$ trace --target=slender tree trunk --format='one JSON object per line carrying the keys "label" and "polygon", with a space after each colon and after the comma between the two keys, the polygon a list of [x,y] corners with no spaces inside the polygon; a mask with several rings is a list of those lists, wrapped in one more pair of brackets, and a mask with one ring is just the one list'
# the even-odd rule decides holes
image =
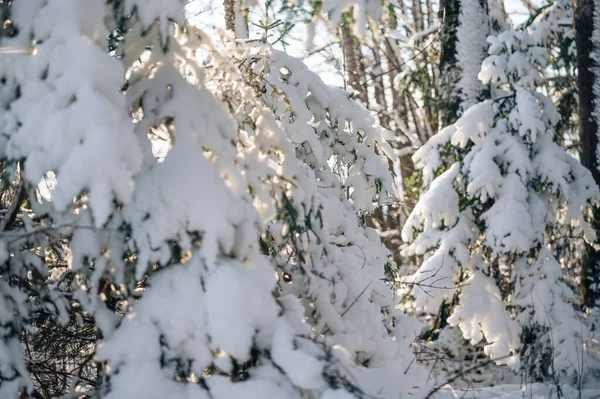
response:
{"label": "slender tree trunk", "polygon": [[369,107],[368,87],[366,83],[367,79],[367,71],[365,62],[360,45],[360,42],[354,37],[355,55],[356,55],[359,69],[358,72],[358,79],[359,85],[358,89],[360,93],[360,98],[364,103],[366,107]]}
{"label": "slender tree trunk", "polygon": [[439,127],[442,128],[454,123],[457,119],[460,108],[459,88],[457,86],[459,79],[460,73],[458,69],[457,48],[457,30],[459,22],[460,10],[460,0],[441,0],[440,7],[440,19],[442,22],[440,37],[441,43],[441,48],[439,65],[440,79]]}
{"label": "slender tree trunk", "polygon": [[[411,146],[410,138],[408,137],[409,111],[406,105],[406,99],[402,92],[393,87],[396,76],[402,72],[402,59],[400,58],[399,51],[395,43],[391,43],[390,38],[383,36],[385,44],[385,51],[384,51],[387,67],[387,77],[392,87],[392,101],[393,113],[391,113],[390,126],[396,130],[396,135],[404,135],[408,141],[406,146]],[[401,173],[403,179],[410,177],[414,171],[414,164],[411,157],[412,154],[400,156]],[[403,225],[404,221],[401,217],[400,207],[394,206],[389,208],[389,213],[395,215],[397,227]],[[395,11],[390,4],[390,10],[389,29],[398,29],[399,26]],[[400,259],[398,248],[390,248],[395,260]],[[399,2],[402,13],[405,13],[404,2]],[[403,211],[406,206],[402,206]]]}
{"label": "slender tree trunk", "polygon": [[348,82],[352,88],[358,92],[359,99],[368,107],[368,94],[364,79],[366,75],[359,44],[357,40],[352,33],[349,23],[343,23],[341,27],[342,33],[342,43],[344,54],[345,63]]}
{"label": "slender tree trunk", "polygon": [[506,22],[508,18],[507,14],[503,0],[488,0],[488,10],[490,22],[490,29],[493,34],[497,34],[503,31],[506,27]]}
{"label": "slender tree trunk", "polygon": [[432,26],[433,22],[433,17],[432,19],[433,12],[432,1],[430,0],[426,0],[426,8],[427,12],[426,14],[427,28],[429,28]]}
{"label": "slender tree trunk", "polygon": [[[392,86],[392,105],[396,114],[396,118],[406,126],[408,123],[408,113],[404,99],[400,92],[393,87],[394,83],[395,77],[402,72],[402,61],[399,57],[397,46],[391,43],[390,38],[384,36],[383,39],[385,42],[385,54],[387,62],[388,78]],[[390,19],[389,21],[390,29],[398,29],[398,22],[394,10],[390,7]],[[403,1],[399,3],[403,6]]]}
{"label": "slender tree trunk", "polygon": [[236,0],[224,0],[224,5],[225,21],[226,29],[235,32],[235,28],[236,12],[235,13],[236,5]]}
{"label": "slender tree trunk", "polygon": [[381,58],[379,43],[376,42],[376,44],[372,49],[373,56],[375,65],[380,66],[377,70],[373,68],[369,78],[372,82],[374,90],[374,98],[380,112],[379,117],[380,124],[387,129],[391,129],[388,111],[388,106],[385,94],[384,83],[382,69],[382,56]]}
{"label": "slender tree trunk", "polygon": [[390,111],[388,107],[388,102],[385,93],[385,88],[383,80],[388,68],[384,67],[382,53],[385,58],[386,50],[381,48],[381,44],[376,32],[377,27],[371,26],[371,40],[373,40],[373,45],[369,48],[373,56],[373,66],[370,71],[369,76],[369,81],[373,86],[373,96],[379,112],[379,124],[387,129],[391,130],[390,119]]}
{"label": "slender tree trunk", "polygon": [[242,7],[242,0],[224,0],[224,9],[226,29],[234,32],[236,39],[244,39],[248,37],[247,14],[247,10]]}
{"label": "slender tree trunk", "polygon": [[424,27],[423,15],[421,1],[419,0],[412,0],[412,13],[414,21],[414,25],[417,32],[419,32],[423,31]]}
{"label": "slender tree trunk", "polygon": [[480,82],[478,75],[483,61],[487,55],[487,38],[490,32],[488,0],[442,0],[440,13],[443,21],[441,37],[440,76],[441,96],[439,118],[439,127],[442,128],[456,121],[460,113],[485,98],[489,97],[489,90]]}
{"label": "slender tree trunk", "polygon": [[[598,74],[598,48],[600,44],[593,41],[594,23],[594,13],[600,12],[600,0],[574,0],[574,23],[578,60],[579,119],[580,149],[581,163],[590,170],[596,183],[600,183],[598,123],[597,119],[599,115],[597,111],[598,93],[597,89],[600,85]],[[581,297],[582,305],[587,308],[598,305],[600,301],[600,253],[591,246],[586,244],[581,274]],[[593,225],[597,233],[600,233],[600,210],[595,207],[593,217]]]}

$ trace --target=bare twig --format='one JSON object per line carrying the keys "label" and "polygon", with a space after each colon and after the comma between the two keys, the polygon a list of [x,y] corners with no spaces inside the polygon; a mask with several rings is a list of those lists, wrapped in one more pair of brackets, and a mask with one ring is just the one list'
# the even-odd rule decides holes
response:
{"label": "bare twig", "polygon": [[11,204],[7,210],[5,215],[0,225],[0,232],[4,232],[10,230],[14,224],[17,217],[18,212],[25,199],[25,185],[21,176],[19,187]]}
{"label": "bare twig", "polygon": [[430,398],[437,392],[447,385],[455,381],[466,374],[477,369],[485,367],[490,364],[510,357],[515,356],[512,354],[504,356],[494,359],[490,359],[487,361],[477,365],[470,367],[459,372],[454,375],[441,384],[432,389],[425,398],[426,399]]}

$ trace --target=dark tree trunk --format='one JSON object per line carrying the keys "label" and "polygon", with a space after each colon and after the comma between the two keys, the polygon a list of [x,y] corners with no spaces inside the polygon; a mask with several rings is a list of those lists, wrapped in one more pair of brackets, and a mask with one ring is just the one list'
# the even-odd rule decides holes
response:
{"label": "dark tree trunk", "polygon": [[341,25],[342,35],[342,41],[345,63],[345,67],[347,75],[348,81],[353,90],[357,90],[359,98],[364,105],[368,107],[368,95],[365,83],[365,67],[362,58],[358,41],[354,36],[351,30],[349,23],[345,22]]}
{"label": "dark tree trunk", "polygon": [[440,77],[439,127],[442,128],[452,124],[457,120],[460,107],[459,89],[457,85],[459,79],[460,73],[458,69],[457,48],[457,29],[459,24],[460,8],[460,0],[441,0],[440,7],[440,19],[443,23],[440,34],[441,48],[439,65]]}
{"label": "dark tree trunk", "polygon": [[414,25],[417,32],[419,32],[423,31],[424,27],[423,15],[422,8],[421,0],[412,0],[412,13],[414,21]]}
{"label": "dark tree trunk", "polygon": [[[387,129],[391,129],[389,116],[387,112],[388,106],[385,94],[383,75],[381,72],[381,68],[377,69],[373,69],[369,78],[373,85],[374,91],[374,97],[376,104],[381,108],[379,119],[381,125]],[[372,47],[372,52],[375,66],[376,65],[382,66],[382,58],[380,52],[380,48],[378,45]]]}
{"label": "dark tree trunk", "polygon": [[[481,64],[487,55],[487,37],[490,33],[488,0],[441,0],[440,9],[440,18],[443,22],[440,35],[441,45],[439,68],[440,82],[439,125],[440,129],[456,122],[460,114],[470,106],[484,99],[489,97],[489,90],[479,82],[478,76]],[[458,35],[466,35],[466,44],[461,44]],[[466,83],[462,84],[463,78]],[[475,85],[480,87],[474,89]]]}
{"label": "dark tree trunk", "polygon": [[235,23],[236,21],[236,0],[224,0],[223,4],[224,6],[224,12],[226,29],[231,31],[235,33],[236,31]]}
{"label": "dark tree trunk", "polygon": [[[592,35],[594,28],[593,14],[600,5],[600,0],[574,0],[574,23],[578,60],[579,119],[580,149],[580,157],[582,164],[590,170],[596,183],[600,182],[598,155],[598,126],[594,112],[594,106],[596,101],[594,89],[597,78],[598,63],[594,59],[593,55],[600,43],[592,43]],[[581,274],[581,296],[582,306],[588,308],[599,304],[600,294],[600,253],[591,246],[586,244]],[[596,232],[600,234],[600,211],[595,207],[593,218],[593,225]]]}

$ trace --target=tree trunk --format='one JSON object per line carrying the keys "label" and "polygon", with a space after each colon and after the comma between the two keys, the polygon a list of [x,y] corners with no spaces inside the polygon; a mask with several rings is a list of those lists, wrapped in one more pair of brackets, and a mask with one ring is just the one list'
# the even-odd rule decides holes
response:
{"label": "tree trunk", "polygon": [[247,13],[247,9],[243,8],[241,0],[223,0],[226,29],[234,32],[235,38],[238,39],[244,39],[248,38]]}
{"label": "tree trunk", "polygon": [[235,6],[236,0],[224,0],[224,5],[225,21],[226,29],[235,32],[235,23],[236,17]]}
{"label": "tree trunk", "polygon": [[490,29],[492,34],[498,34],[507,28],[506,22],[508,18],[507,14],[503,0],[488,0],[488,10],[490,22]]}
{"label": "tree trunk", "polygon": [[352,88],[358,92],[358,97],[364,105],[368,107],[368,95],[364,79],[365,77],[365,67],[362,60],[359,43],[352,33],[350,23],[344,22],[341,27],[342,33],[342,44],[343,48],[346,72],[349,84]]}
{"label": "tree trunk", "polygon": [[440,37],[441,43],[441,48],[439,65],[440,77],[439,127],[442,128],[452,124],[457,120],[460,107],[459,89],[457,85],[460,75],[458,68],[457,49],[457,30],[459,22],[460,10],[460,0],[441,0],[440,7],[440,19],[442,22]]}
{"label": "tree trunk", "polygon": [[424,27],[423,14],[422,9],[421,0],[412,0],[412,13],[414,21],[414,25],[416,32],[420,32],[423,31]]}
{"label": "tree trunk", "polygon": [[[387,75],[391,85],[392,85],[392,105],[398,121],[402,121],[403,125],[408,125],[408,113],[403,96],[401,95],[400,91],[393,87],[396,76],[402,72],[402,61],[399,57],[399,52],[397,46],[391,42],[389,38],[384,35],[383,39],[385,42],[385,53],[387,61],[388,71]],[[390,6],[390,14],[389,27],[394,30],[398,28],[398,21],[393,9]],[[400,126],[396,126],[396,130],[400,130]],[[399,3],[403,6],[403,1]]]}
{"label": "tree trunk", "polygon": [[376,44],[372,49],[374,64],[375,65],[380,67],[371,71],[370,75],[370,79],[372,82],[374,90],[374,98],[379,110],[379,121],[382,126],[389,130],[391,129],[390,120],[388,112],[388,106],[385,94],[384,82],[383,77],[384,73],[382,73],[382,58],[380,54],[380,50],[379,43],[376,42]]}
{"label": "tree trunk", "polygon": [[[578,59],[579,120],[580,148],[581,163],[590,170],[596,183],[600,183],[600,176],[598,156],[599,145],[597,115],[594,104],[600,99],[596,98],[598,91],[593,89],[600,84],[598,80],[598,47],[600,43],[594,43],[592,39],[594,28],[594,13],[599,11],[600,0],[574,0],[574,19],[575,37]],[[591,246],[586,244],[581,273],[581,305],[587,308],[598,305],[600,301],[600,253]],[[600,210],[595,207],[593,215],[593,225],[596,232],[600,232]]]}
{"label": "tree trunk", "polygon": [[488,90],[479,80],[478,75],[483,61],[487,55],[487,38],[490,32],[487,0],[442,0],[441,16],[444,22],[441,33],[440,80],[440,98],[439,127],[442,128],[455,122],[461,113],[474,104],[489,96]]}

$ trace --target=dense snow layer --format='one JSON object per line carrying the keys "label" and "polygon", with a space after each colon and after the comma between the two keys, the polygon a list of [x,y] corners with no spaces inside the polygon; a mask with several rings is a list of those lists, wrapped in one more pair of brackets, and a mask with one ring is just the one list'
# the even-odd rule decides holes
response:
{"label": "dense snow layer", "polygon": [[466,389],[454,389],[448,386],[443,388],[435,398],[440,399],[475,398],[480,399],[515,399],[519,398],[536,399],[557,399],[561,398],[570,399],[592,399],[600,397],[600,389],[579,389],[566,385],[560,386],[560,393],[557,392],[557,387],[549,384],[528,384],[523,386],[517,385],[501,385],[493,387]]}
{"label": "dense snow layer", "polygon": [[486,50],[487,44],[484,39],[490,34],[488,17],[486,11],[487,7],[479,0],[461,0],[460,7],[459,25],[456,32],[457,39],[456,50],[458,66],[461,70],[459,81],[457,85],[460,91],[460,97],[462,101],[460,107],[462,113],[471,106],[479,102],[484,86],[478,78],[478,74],[481,68],[481,65],[486,56]]}

